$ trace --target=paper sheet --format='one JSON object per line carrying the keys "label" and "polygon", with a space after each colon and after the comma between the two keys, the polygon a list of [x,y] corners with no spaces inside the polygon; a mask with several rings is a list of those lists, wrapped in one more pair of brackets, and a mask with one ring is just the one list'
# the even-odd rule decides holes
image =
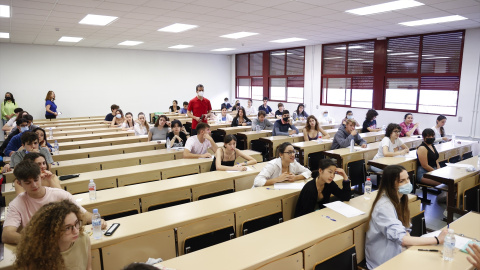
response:
{"label": "paper sheet", "polygon": [[283,190],[281,189],[292,190],[301,190],[305,184],[304,182],[301,182],[297,183],[275,183],[274,185],[274,189]]}
{"label": "paper sheet", "polygon": [[[230,170],[225,171],[229,173],[239,172],[240,171]],[[253,169],[249,167],[245,167],[248,169],[245,171],[252,171]]]}
{"label": "paper sheet", "polygon": [[[473,240],[466,237],[462,237],[458,235],[455,235],[455,241],[456,239],[455,246],[456,248],[461,249],[471,240]],[[431,232],[423,235],[420,237],[432,237],[439,236],[441,232],[441,230],[436,230],[438,231]]]}
{"label": "paper sheet", "polygon": [[450,163],[446,163],[447,166],[452,167],[460,168],[464,168],[475,167],[472,165],[468,164],[464,164]]}
{"label": "paper sheet", "polygon": [[353,217],[365,214],[366,213],[345,203],[338,201],[337,201],[323,205],[330,209],[331,209],[345,216],[346,217]]}

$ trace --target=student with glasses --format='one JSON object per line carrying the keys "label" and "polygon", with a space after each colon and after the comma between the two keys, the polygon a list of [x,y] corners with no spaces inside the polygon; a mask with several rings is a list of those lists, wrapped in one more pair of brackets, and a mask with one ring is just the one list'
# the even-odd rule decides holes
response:
{"label": "student with glasses", "polygon": [[91,269],[91,251],[90,240],[88,236],[84,234],[84,229],[82,225],[82,214],[78,206],[68,200],[50,203],[41,207],[33,216],[30,223],[24,228],[16,253],[15,269]]}
{"label": "student with glasses", "polygon": [[300,164],[295,160],[295,152],[294,148],[291,143],[287,142],[283,142],[277,149],[277,158],[270,161],[261,171],[254,180],[254,187],[259,187],[273,184],[286,181],[291,182],[307,179],[311,177],[311,171]]}
{"label": "student with glasses", "polygon": [[[375,155],[374,160],[380,158],[385,157],[389,157],[402,156],[408,154],[409,149],[403,142],[399,137],[401,131],[401,127],[397,124],[391,122],[387,127],[385,136],[380,143],[377,154]],[[383,171],[377,167],[371,166],[371,170],[377,172]]]}

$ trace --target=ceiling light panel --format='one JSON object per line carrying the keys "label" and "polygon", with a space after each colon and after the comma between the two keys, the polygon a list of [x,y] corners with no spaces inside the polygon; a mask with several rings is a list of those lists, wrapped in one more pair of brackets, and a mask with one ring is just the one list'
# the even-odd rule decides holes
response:
{"label": "ceiling light panel", "polygon": [[222,37],[226,38],[237,39],[246,37],[256,35],[258,35],[258,33],[248,32],[236,32],[238,33],[234,33],[221,36]]}
{"label": "ceiling light panel", "polygon": [[193,45],[184,45],[180,44],[178,45],[177,45],[169,47],[167,48],[174,49],[183,49],[193,47]]}
{"label": "ceiling light panel", "polygon": [[444,23],[450,22],[463,20],[467,20],[468,18],[462,16],[456,15],[452,15],[454,16],[447,16],[435,18],[419,20],[400,23],[399,22],[400,25],[411,26],[417,26],[433,24]]}
{"label": "ceiling light panel", "polygon": [[350,13],[358,15],[367,15],[386,12],[391,11],[409,8],[425,5],[422,3],[417,1],[411,0],[398,0],[400,1],[396,1],[380,4],[368,6],[361,8],[346,10],[347,13]]}
{"label": "ceiling light panel", "polygon": [[144,43],[141,41],[131,41],[127,40],[127,41],[122,42],[117,45],[128,46],[134,46]]}
{"label": "ceiling light panel", "polygon": [[79,23],[80,24],[95,25],[104,26],[109,24],[118,19],[118,17],[112,16],[97,15],[91,14],[89,14],[83,18]]}
{"label": "ceiling light panel", "polygon": [[157,30],[163,32],[168,32],[177,33],[182,32],[193,29],[199,27],[196,25],[192,25],[186,24],[177,23],[173,24]]}
{"label": "ceiling light panel", "polygon": [[236,49],[234,48],[220,48],[211,50],[212,51],[222,52],[225,51],[231,51]]}
{"label": "ceiling light panel", "polygon": [[80,37],[73,37],[63,36],[57,41],[62,42],[71,42],[73,43],[81,41],[84,38]]}
{"label": "ceiling light panel", "polygon": [[4,38],[8,39],[9,37],[9,33],[4,32],[0,32],[0,38]]}
{"label": "ceiling light panel", "polygon": [[6,18],[10,17],[10,6],[6,5],[0,5],[0,17],[6,17]]}

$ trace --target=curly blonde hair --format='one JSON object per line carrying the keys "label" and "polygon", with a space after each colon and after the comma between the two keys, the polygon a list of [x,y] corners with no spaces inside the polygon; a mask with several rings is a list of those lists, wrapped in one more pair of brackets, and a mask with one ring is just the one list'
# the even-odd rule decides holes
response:
{"label": "curly blonde hair", "polygon": [[[27,226],[21,231],[21,239],[17,247],[16,254],[16,260],[14,265],[15,269],[65,269],[64,261],[59,249],[59,240],[65,231],[64,221],[67,215],[73,212],[77,217],[79,221],[82,221],[82,215],[78,206],[68,200],[64,200],[59,202],[52,202],[41,207],[34,215]],[[84,227],[80,226],[80,234],[83,233]]]}

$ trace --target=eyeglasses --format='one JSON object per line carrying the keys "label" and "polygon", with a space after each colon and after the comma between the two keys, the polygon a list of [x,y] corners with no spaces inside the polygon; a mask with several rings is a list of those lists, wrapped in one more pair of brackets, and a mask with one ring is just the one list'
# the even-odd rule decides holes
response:
{"label": "eyeglasses", "polygon": [[400,131],[399,130],[395,130],[392,132],[396,133],[400,133]]}
{"label": "eyeglasses", "polygon": [[296,151],[290,151],[288,152],[284,152],[284,154],[293,155],[297,154],[296,153]]}
{"label": "eyeglasses", "polygon": [[78,231],[82,225],[82,221],[81,220],[77,220],[74,225],[69,225],[65,226],[65,227],[64,231],[68,234],[69,233],[73,233],[74,231],[74,229],[75,227]]}

